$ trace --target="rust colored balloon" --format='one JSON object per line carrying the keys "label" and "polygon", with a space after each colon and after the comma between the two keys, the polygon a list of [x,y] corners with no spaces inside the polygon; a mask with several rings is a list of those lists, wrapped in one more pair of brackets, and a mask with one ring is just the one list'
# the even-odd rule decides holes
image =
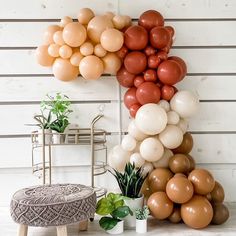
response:
{"label": "rust colored balloon", "polygon": [[140,75],[139,75],[135,77],[134,82],[135,87],[137,87],[138,88],[141,84],[145,82],[144,77]]}
{"label": "rust colored balloon", "polygon": [[186,155],[188,158],[190,162],[190,167],[189,172],[190,172],[195,169],[196,164],[194,159],[191,155],[187,154]]}
{"label": "rust colored balloon", "polygon": [[189,201],[181,205],[181,216],[185,224],[195,229],[201,229],[205,227],[210,224],[211,221],[213,216],[213,209],[210,203],[205,197],[197,195],[196,195]]}
{"label": "rust colored balloon", "polygon": [[169,161],[169,166],[170,170],[174,173],[184,173],[184,174],[189,172],[190,164],[190,162],[187,156],[183,154],[175,154]]}
{"label": "rust colored balloon", "polygon": [[151,30],[153,27],[158,26],[163,26],[164,24],[164,19],[162,15],[157,11],[153,10],[148,10],[141,14],[141,16],[139,18],[138,24],[142,26],[148,30]]}
{"label": "rust colored balloon", "polygon": [[120,57],[122,59],[126,57],[124,56],[126,56],[128,52],[128,48],[127,47],[123,45],[120,50],[116,52],[119,58]]}
{"label": "rust colored balloon", "polygon": [[168,59],[176,61],[181,66],[182,72],[182,77],[184,78],[186,76],[187,72],[187,66],[183,59],[182,59],[179,57],[176,56],[172,56],[168,58]]}
{"label": "rust colored balloon", "polygon": [[150,32],[150,42],[153,47],[159,49],[165,48],[169,43],[171,40],[170,34],[167,29],[166,29],[163,27],[154,27]]}
{"label": "rust colored balloon", "polygon": [[147,207],[148,205],[151,215],[156,218],[160,220],[165,219],[170,216],[173,210],[173,203],[168,197],[165,192],[155,192],[157,193],[153,193],[149,198],[147,202]]}
{"label": "rust colored balloon", "polygon": [[149,176],[149,185],[152,192],[163,191],[165,191],[166,190],[166,186],[168,182],[173,176],[172,172],[169,169],[165,168],[157,168],[153,170]]}
{"label": "rust colored balloon", "polygon": [[164,61],[168,59],[168,56],[166,52],[164,51],[159,51],[156,55],[162,60],[160,61]]}
{"label": "rust colored balloon", "polygon": [[175,149],[172,150],[174,154],[175,153],[179,153],[186,154],[190,153],[193,147],[193,140],[192,135],[188,132],[184,134],[183,139],[183,140],[180,146]]}
{"label": "rust colored balloon", "polygon": [[175,92],[175,90],[173,86],[169,85],[164,85],[161,89],[161,98],[167,101],[170,101],[173,96],[174,96]]}
{"label": "rust colored balloon", "polygon": [[196,194],[205,195],[213,191],[215,185],[215,181],[211,173],[208,171],[204,169],[195,169],[189,174],[188,178],[192,183],[194,187],[194,190]]}
{"label": "rust colored balloon", "polygon": [[229,211],[228,209],[224,204],[220,203],[214,203],[213,205],[212,203],[213,211],[213,217],[211,223],[217,225],[223,224],[224,223],[228,220],[229,216]]}
{"label": "rust colored balloon", "polygon": [[170,222],[174,223],[178,223],[182,220],[181,216],[180,207],[174,207],[173,211],[169,217],[167,218],[171,221]]}
{"label": "rust colored balloon", "polygon": [[174,28],[171,26],[165,26],[165,29],[169,32],[171,37],[173,37],[175,32]]}
{"label": "rust colored balloon", "polygon": [[121,67],[121,68],[117,73],[117,79],[121,86],[127,87],[130,88],[128,87],[133,87],[134,83],[134,81],[135,75],[128,72],[125,67]]}
{"label": "rust colored balloon", "polygon": [[192,183],[185,177],[178,176],[180,177],[174,177],[168,181],[166,188],[166,192],[171,201],[175,202],[173,203],[178,203],[180,204],[185,203],[191,199],[193,195],[194,191]]}
{"label": "rust colored balloon", "polygon": [[225,195],[224,190],[222,186],[219,182],[215,181],[215,185],[211,193],[210,192],[212,202],[217,203],[222,203],[224,201]]}
{"label": "rust colored balloon", "polygon": [[145,28],[141,26],[137,25],[132,25],[134,26],[131,26],[125,31],[124,36],[124,42],[126,47],[131,50],[140,50],[144,49],[147,45],[148,41],[148,34]]}
{"label": "rust colored balloon", "polygon": [[156,70],[150,69],[146,70],[144,73],[144,77],[145,81],[150,82],[156,82],[157,78],[157,75]]}
{"label": "rust colored balloon", "polygon": [[129,109],[129,112],[131,117],[135,118],[137,112],[141,106],[140,104],[136,104],[132,105]]}
{"label": "rust colored balloon", "polygon": [[144,49],[144,53],[147,55],[145,56],[150,56],[155,54],[157,50],[151,46],[148,46]]}
{"label": "rust colored balloon", "polygon": [[125,106],[129,109],[132,105],[137,104],[139,103],[136,97],[136,90],[138,90],[134,87],[130,88],[126,91],[126,92],[124,96],[124,102]]}
{"label": "rust colored balloon", "polygon": [[148,67],[153,69],[157,69],[158,66],[161,62],[160,56],[159,58],[157,55],[150,55],[148,58]]}
{"label": "rust colored balloon", "polygon": [[145,82],[141,84],[137,89],[136,95],[137,99],[141,105],[143,105],[149,103],[158,103],[160,99],[160,95],[161,95],[160,89],[157,85],[152,82]]}
{"label": "rust colored balloon", "polygon": [[145,54],[141,52],[138,51],[134,51],[127,54],[124,60],[124,65],[128,72],[132,73],[133,74],[139,74],[145,70],[147,65],[147,59]]}

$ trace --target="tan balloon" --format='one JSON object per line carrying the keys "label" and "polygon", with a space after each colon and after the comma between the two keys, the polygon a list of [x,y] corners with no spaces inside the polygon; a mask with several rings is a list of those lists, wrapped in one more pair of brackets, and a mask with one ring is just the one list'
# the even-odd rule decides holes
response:
{"label": "tan balloon", "polygon": [[66,16],[62,18],[61,21],[60,25],[63,27],[64,27],[68,24],[74,21],[73,20],[71,17],[67,16]]}
{"label": "tan balloon", "polygon": [[68,46],[68,45],[65,45],[61,46],[59,50],[59,54],[62,58],[66,59],[71,57],[72,53],[72,51],[71,47]]}
{"label": "tan balloon", "polygon": [[82,24],[87,25],[91,19],[95,16],[94,12],[89,8],[84,8],[80,9],[80,10],[77,17],[79,22]]}
{"label": "tan balloon", "polygon": [[83,43],[80,47],[80,53],[84,56],[88,56],[93,54],[94,48],[93,44],[89,42],[87,42]]}
{"label": "tan balloon", "polygon": [[132,24],[132,20],[130,16],[126,15],[123,15],[123,17],[125,20],[125,26],[127,27],[131,25]]}
{"label": "tan balloon", "polygon": [[120,59],[117,55],[116,53],[107,53],[105,57],[102,58],[102,59],[104,66],[104,73],[114,75],[116,75],[117,71],[120,69],[121,65],[122,64]]}
{"label": "tan balloon", "polygon": [[213,217],[211,223],[214,224],[219,225],[225,223],[229,217],[229,211],[228,209],[224,204],[220,203],[214,203],[212,204],[213,210]]}
{"label": "tan balloon", "polygon": [[188,132],[184,134],[182,143],[176,148],[172,150],[175,153],[179,153],[186,154],[190,153],[193,147],[193,140],[192,135]]}
{"label": "tan balloon", "polygon": [[59,52],[60,46],[56,44],[51,44],[48,48],[48,54],[53,57],[59,57]]}
{"label": "tan balloon", "polygon": [[47,45],[43,45],[39,46],[36,50],[36,58],[38,63],[43,66],[47,67],[52,66],[53,63],[55,58],[49,55],[48,51],[48,47],[50,46]]}
{"label": "tan balloon", "polygon": [[109,12],[105,12],[104,16],[108,17],[108,19],[112,20],[115,15],[113,12],[107,11]]}
{"label": "tan balloon", "polygon": [[65,42],[63,38],[62,31],[58,31],[54,33],[53,38],[53,39],[56,44],[61,45],[61,46],[65,44]]}
{"label": "tan balloon", "polygon": [[54,63],[52,68],[54,76],[58,79],[64,81],[70,81],[76,79],[79,73],[78,67],[73,66],[68,59],[57,58]]}
{"label": "tan balloon", "polygon": [[150,189],[148,180],[146,177],[146,180],[144,182],[140,191],[144,196],[145,199],[147,200],[150,196],[152,193]]}
{"label": "tan balloon", "polygon": [[196,164],[194,159],[191,155],[187,154],[186,156],[187,156],[190,162],[190,166],[189,171],[190,172],[195,169]]}
{"label": "tan balloon", "polygon": [[78,51],[76,52],[74,52],[71,57],[70,60],[71,64],[74,66],[79,66],[80,62],[83,58],[83,55]]}
{"label": "tan balloon", "polygon": [[49,26],[48,26],[46,30],[44,32],[43,36],[43,40],[44,44],[48,45],[54,43],[53,37],[54,33],[61,30],[62,28],[60,26],[56,25],[51,25]]}
{"label": "tan balloon", "polygon": [[182,220],[181,215],[180,208],[178,207],[174,207],[174,209],[170,216],[167,218],[171,221],[170,222],[174,223],[178,223]]}
{"label": "tan balloon", "polygon": [[204,169],[195,169],[189,174],[188,178],[192,183],[194,187],[195,194],[206,195],[211,192],[214,188],[215,184],[215,181],[211,173],[208,171]]}
{"label": "tan balloon", "polygon": [[211,193],[210,192],[211,198],[211,200],[215,203],[222,203],[224,201],[225,195],[224,190],[222,186],[219,182],[215,181],[215,185]]}
{"label": "tan balloon", "polygon": [[85,79],[94,80],[98,79],[102,74],[104,70],[104,68],[102,60],[97,57],[93,55],[92,55],[84,57],[80,62],[79,69],[79,70],[81,74]]}
{"label": "tan balloon", "polygon": [[81,24],[77,22],[73,22],[68,24],[67,24],[63,30],[63,38],[66,43],[67,44],[72,47],[78,47],[84,43],[86,39],[87,35],[87,33],[85,27]]}
{"label": "tan balloon", "polygon": [[170,158],[174,155],[172,151],[168,149],[165,148],[164,151],[164,153],[160,160],[159,160],[155,162],[153,162],[154,167],[157,168],[159,167],[164,168],[168,168],[169,164],[169,162]]}
{"label": "tan balloon", "polygon": [[188,157],[186,155],[182,154],[176,154],[170,158],[169,162],[169,166],[170,170],[174,173],[185,173],[185,174],[189,172],[190,166],[190,161]]}
{"label": "tan balloon", "polygon": [[210,224],[211,221],[213,216],[213,211],[212,207],[210,203],[205,197],[197,195],[196,195],[189,201],[181,205],[181,216],[185,224],[195,229],[200,229],[205,227]]}
{"label": "tan balloon", "polygon": [[103,48],[101,44],[97,44],[94,48],[94,54],[99,57],[104,57],[106,55],[107,51]]}
{"label": "tan balloon", "polygon": [[126,19],[125,17],[120,15],[117,15],[113,17],[112,21],[115,28],[120,30],[124,28],[126,25]]}
{"label": "tan balloon", "polygon": [[104,16],[95,16],[88,24],[87,29],[88,35],[91,40],[95,43],[99,43],[100,42],[100,38],[103,31],[110,28],[113,28],[113,26],[112,22],[108,17]]}

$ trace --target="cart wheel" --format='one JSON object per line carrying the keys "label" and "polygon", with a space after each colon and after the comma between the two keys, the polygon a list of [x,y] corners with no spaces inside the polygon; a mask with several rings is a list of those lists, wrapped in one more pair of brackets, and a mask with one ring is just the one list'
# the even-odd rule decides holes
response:
{"label": "cart wheel", "polygon": [[90,222],[93,222],[94,220],[94,218],[90,218]]}

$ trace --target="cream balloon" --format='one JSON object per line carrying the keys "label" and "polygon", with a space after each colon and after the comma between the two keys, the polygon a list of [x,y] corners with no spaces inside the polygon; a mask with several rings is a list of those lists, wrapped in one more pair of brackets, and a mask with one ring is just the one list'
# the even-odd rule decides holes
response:
{"label": "cream balloon", "polygon": [[80,9],[80,10],[77,16],[78,20],[81,24],[87,25],[91,19],[95,16],[94,12],[89,8],[84,8]]}
{"label": "cream balloon", "polygon": [[61,45],[61,46],[65,44],[65,42],[63,38],[62,31],[58,31],[56,32],[55,32],[53,36],[53,40],[56,44]]}
{"label": "cream balloon", "polygon": [[106,55],[107,51],[103,48],[101,44],[97,44],[94,48],[94,54],[99,57],[104,57]]}
{"label": "cream balloon", "polygon": [[94,48],[93,44],[89,42],[87,42],[83,43],[80,47],[80,53],[84,56],[88,56],[93,54]]}
{"label": "cream balloon", "polygon": [[45,45],[48,45],[54,43],[53,37],[54,33],[61,30],[62,28],[58,25],[52,25],[48,26],[46,30],[44,32],[43,37],[43,41]]}
{"label": "cream balloon", "polygon": [[130,157],[130,163],[135,165],[136,168],[139,168],[143,166],[145,162],[145,161],[140,154],[141,153],[133,153]]}
{"label": "cream balloon", "polygon": [[124,150],[129,151],[133,151],[135,149],[136,145],[136,141],[133,137],[129,135],[125,135],[123,139],[122,138],[121,146]]}
{"label": "cream balloon", "polygon": [[136,114],[135,121],[136,126],[144,133],[148,135],[154,135],[158,134],[164,130],[166,126],[167,122],[167,115],[164,109],[162,108],[158,105],[153,103],[149,103],[144,105],[140,107]]}
{"label": "cream balloon", "polygon": [[140,146],[140,153],[143,158],[147,161],[149,162],[153,162],[157,161],[161,158],[164,153],[164,148],[160,141],[156,138],[152,137],[150,137],[143,140]]}
{"label": "cream balloon", "polygon": [[166,112],[169,112],[170,110],[170,105],[168,101],[164,100],[160,100],[158,103],[159,106],[163,108]]}
{"label": "cream balloon", "polygon": [[144,176],[148,174],[149,173],[151,173],[154,168],[151,162],[145,162],[143,166],[142,167],[142,176]]}
{"label": "cream balloon", "polygon": [[165,147],[164,152],[164,153],[161,158],[162,159],[160,159],[157,161],[152,163],[155,168],[168,168],[169,164],[169,162],[170,158],[174,155],[172,151],[170,149],[166,149]]}
{"label": "cream balloon", "polygon": [[182,130],[178,127],[174,125],[167,125],[167,127],[159,134],[159,138],[161,142],[164,146],[165,147],[171,149],[177,148],[182,143],[183,139],[183,134]]}
{"label": "cream balloon", "polygon": [[116,53],[107,53],[105,57],[102,58],[102,59],[104,66],[104,73],[113,75],[117,75],[116,74],[120,68],[122,63],[121,62],[120,58],[118,57]]}
{"label": "cream balloon", "polygon": [[85,79],[94,80],[98,79],[102,74],[104,70],[104,68],[102,60],[97,57],[93,55],[92,55],[84,57],[80,62],[79,69],[79,70],[81,74]]}
{"label": "cream balloon", "polygon": [[36,59],[39,65],[47,67],[52,66],[53,62],[54,62],[55,58],[49,55],[48,50],[49,46],[47,45],[43,45],[39,46],[36,50]]}
{"label": "cream balloon", "polygon": [[185,119],[180,119],[180,120],[177,125],[182,131],[184,135],[186,133],[188,129],[188,125],[189,125],[187,120]]}
{"label": "cream balloon", "polygon": [[179,114],[174,111],[171,111],[167,112],[167,121],[168,119],[167,124],[175,125],[178,124],[178,123],[180,119]]}
{"label": "cream balloon", "polygon": [[71,64],[74,66],[79,66],[80,62],[83,58],[83,55],[78,51],[79,52],[74,52],[71,57],[70,60]]}
{"label": "cream balloon", "polygon": [[67,16],[66,16],[62,18],[60,22],[61,27],[64,27],[68,24],[74,21],[73,20],[71,17]]}
{"label": "cream balloon", "polygon": [[198,111],[199,107],[199,101],[197,97],[191,92],[186,90],[181,90],[183,91],[178,91],[172,98],[170,102],[171,108],[172,110],[176,112],[183,118],[188,118],[194,115]]}
{"label": "cream balloon", "polygon": [[71,47],[67,46],[69,45],[64,45],[62,46],[61,46],[59,50],[59,54],[61,57],[62,58],[66,59],[71,57],[72,53],[72,51]]}
{"label": "cream balloon", "polygon": [[53,57],[59,57],[59,52],[60,46],[56,44],[51,44],[48,48],[48,54]]}
{"label": "cream balloon", "polygon": [[141,141],[145,139],[145,137],[146,139],[148,135],[144,134],[143,132],[138,129],[135,123],[135,120],[132,120],[129,125],[128,127],[128,131],[129,135],[130,135],[136,139],[137,141]]}
{"label": "cream balloon", "polygon": [[119,30],[123,29],[126,25],[126,19],[125,17],[120,15],[117,15],[113,17],[112,20],[114,27]]}

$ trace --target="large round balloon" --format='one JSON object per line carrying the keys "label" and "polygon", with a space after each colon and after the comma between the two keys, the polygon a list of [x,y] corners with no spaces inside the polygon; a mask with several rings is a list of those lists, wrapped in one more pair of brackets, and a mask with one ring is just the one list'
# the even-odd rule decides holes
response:
{"label": "large round balloon", "polygon": [[169,166],[170,170],[174,173],[183,173],[185,174],[189,172],[190,166],[190,162],[189,158],[186,155],[182,154],[176,154],[170,158],[169,162]]}
{"label": "large round balloon", "polygon": [[169,161],[172,156],[173,156],[173,152],[170,150],[165,148],[164,150],[164,154],[162,155],[161,159],[157,160],[159,161],[153,162],[154,167],[156,168],[160,167],[158,168],[168,168],[169,164]]}
{"label": "large round balloon", "polygon": [[205,197],[196,195],[189,201],[181,205],[181,215],[184,222],[186,224],[191,227],[196,229],[200,229],[205,227],[210,224],[211,221],[213,216],[213,211],[212,207],[210,203]]}
{"label": "large round balloon", "polygon": [[137,127],[134,120],[132,120],[129,125],[128,128],[128,133],[138,141],[141,141],[145,139],[146,137],[147,139],[147,135],[145,134],[137,128]]}
{"label": "large round balloon", "polygon": [[217,203],[222,203],[224,201],[225,195],[224,190],[222,186],[219,182],[215,181],[215,185],[213,189],[210,194],[211,196],[211,198],[212,202]]}
{"label": "large round balloon", "polygon": [[220,203],[214,203],[212,204],[213,210],[213,217],[211,223],[217,225],[219,225],[225,223],[229,217],[229,211],[228,209],[224,204]]}
{"label": "large round balloon", "polygon": [[54,33],[61,30],[62,28],[60,26],[56,25],[52,25],[48,26],[44,33],[43,37],[43,41],[45,45],[48,45],[54,43],[53,37]]}
{"label": "large round balloon", "polygon": [[37,61],[40,65],[45,66],[47,67],[52,66],[53,62],[54,62],[55,58],[50,55],[49,56],[48,50],[49,46],[47,45],[43,45],[38,47],[37,46],[36,53],[36,57]]}
{"label": "large round balloon", "polygon": [[79,66],[81,60],[83,59],[83,55],[78,51],[76,52],[74,52],[71,57],[70,60],[71,64],[75,66]]}
{"label": "large round balloon", "polygon": [[175,153],[179,153],[186,154],[190,153],[193,147],[193,140],[192,135],[188,132],[184,134],[182,143],[176,148],[172,150]]}
{"label": "large round balloon", "polygon": [[161,27],[157,26],[159,27],[154,27],[150,32],[150,42],[153,47],[159,49],[161,49],[167,46],[169,43],[171,39],[171,37],[167,29],[163,27]]}
{"label": "large round balloon", "polygon": [[158,105],[156,104],[150,103],[142,106],[138,111],[135,118],[135,123],[139,130],[141,130],[144,134],[151,135],[155,135],[161,132],[165,129],[167,122],[167,116],[165,110]]}
{"label": "large round balloon", "polygon": [[122,67],[121,67],[119,71],[117,73],[117,79],[121,86],[126,87],[133,87],[134,85],[134,81],[135,75],[127,71],[127,70],[124,66]]}
{"label": "large round balloon", "polygon": [[136,97],[136,93],[137,89],[134,87],[130,88],[126,91],[126,92],[124,96],[124,103],[127,108],[130,109],[130,107],[134,105],[135,104],[139,104],[139,102]]}
{"label": "large round balloon", "polygon": [[114,53],[107,53],[102,59],[104,66],[104,73],[107,74],[115,75],[120,68],[121,66],[121,61],[119,57]]}

